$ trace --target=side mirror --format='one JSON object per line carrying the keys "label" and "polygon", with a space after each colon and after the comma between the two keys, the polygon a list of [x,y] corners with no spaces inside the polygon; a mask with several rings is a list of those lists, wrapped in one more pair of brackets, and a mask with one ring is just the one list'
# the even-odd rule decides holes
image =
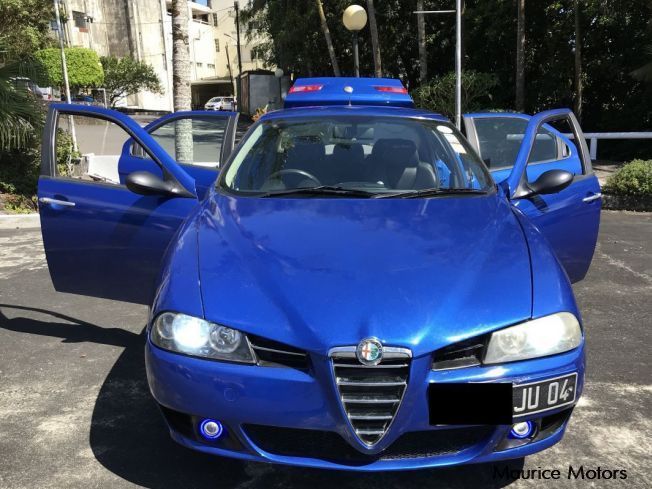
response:
{"label": "side mirror", "polygon": [[144,195],[171,195],[175,194],[175,190],[174,185],[161,179],[157,176],[147,171],[137,171],[129,174],[125,180],[126,187],[131,191],[137,194]]}
{"label": "side mirror", "polygon": [[533,194],[551,194],[559,192],[569,186],[572,182],[574,178],[574,175],[566,170],[554,169],[555,170],[550,170],[543,173],[532,183],[528,185]]}

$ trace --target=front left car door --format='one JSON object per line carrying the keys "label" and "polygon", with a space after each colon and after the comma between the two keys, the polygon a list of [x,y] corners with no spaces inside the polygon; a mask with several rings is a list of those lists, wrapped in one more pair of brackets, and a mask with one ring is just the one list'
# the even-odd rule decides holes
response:
{"label": "front left car door", "polygon": [[[162,257],[177,229],[198,205],[195,182],[137,122],[118,112],[90,106],[52,104],[49,110],[43,137],[41,173],[38,186],[38,200],[44,246],[51,278],[57,291],[145,304],[151,301]],[[122,146],[130,137],[139,145],[155,165],[158,175],[142,171],[134,172],[129,179],[121,181],[117,171]],[[61,152],[68,146],[61,141],[72,142],[73,136],[82,155],[81,162],[62,161]]]}

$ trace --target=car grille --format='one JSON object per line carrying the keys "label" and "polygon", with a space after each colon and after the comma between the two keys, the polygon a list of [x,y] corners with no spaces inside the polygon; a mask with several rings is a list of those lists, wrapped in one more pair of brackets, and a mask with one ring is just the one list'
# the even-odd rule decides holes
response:
{"label": "car grille", "polygon": [[308,370],[309,366],[309,358],[306,352],[287,345],[262,338],[256,336],[248,335],[249,343],[255,354],[258,366],[279,366],[293,368],[301,370]]}
{"label": "car grille", "polygon": [[370,446],[374,445],[385,435],[399,408],[408,382],[411,358],[411,352],[406,349],[385,347],[382,362],[375,366],[362,365],[357,359],[354,347],[335,348],[330,353],[337,387],[344,410],[355,433],[362,442]]}
{"label": "car grille", "polygon": [[309,458],[328,461],[346,465],[362,465],[379,461],[402,460],[454,455],[489,439],[496,427],[484,426],[412,432],[404,434],[383,451],[377,454],[365,454],[352,447],[342,436],[334,432],[303,429],[287,428],[248,424],[243,427],[247,435],[256,446],[269,453],[282,456]]}

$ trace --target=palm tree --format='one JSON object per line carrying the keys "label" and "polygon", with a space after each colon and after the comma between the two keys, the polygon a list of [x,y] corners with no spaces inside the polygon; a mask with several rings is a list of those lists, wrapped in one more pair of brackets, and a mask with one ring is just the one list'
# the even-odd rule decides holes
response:
{"label": "palm tree", "polygon": [[25,149],[31,146],[35,137],[38,137],[38,131],[43,119],[43,111],[36,99],[25,86],[17,82],[17,77],[23,77],[29,73],[24,72],[27,65],[23,63],[11,63],[0,68],[0,152],[6,152]]}
{"label": "palm tree", "polygon": [[[172,0],[172,7],[173,67],[173,99],[174,111],[191,110],[190,61],[188,28],[189,30],[189,13],[187,0]],[[188,119],[183,119],[176,122],[175,127],[175,153],[177,161],[183,163],[192,163],[193,157],[192,122]]]}
{"label": "palm tree", "polygon": [[322,1],[320,0],[316,0],[317,7],[320,19],[321,25],[322,30],[325,38],[335,77],[341,76],[339,67],[334,48],[326,19]]}
{"label": "palm tree", "polygon": [[[426,83],[427,77],[427,56],[425,34],[425,21],[424,14],[417,14],[418,40],[420,75],[420,82],[422,85]],[[416,5],[416,11],[423,11],[424,7],[423,0],[417,0]]]}
{"label": "palm tree", "polygon": [[574,108],[575,114],[581,123],[582,117],[583,93],[582,66],[582,37],[580,20],[579,0],[574,0],[574,11],[575,33],[575,49],[574,53],[575,75],[575,90],[576,94]]}
{"label": "palm tree", "polygon": [[516,92],[515,103],[517,111],[522,112],[525,110],[525,39],[525,0],[517,0],[518,9],[517,12],[517,43],[516,66]]}
{"label": "palm tree", "polygon": [[367,0],[367,8],[370,28],[374,63],[375,77],[383,77],[382,68],[381,57],[378,34],[375,11],[373,0]]}

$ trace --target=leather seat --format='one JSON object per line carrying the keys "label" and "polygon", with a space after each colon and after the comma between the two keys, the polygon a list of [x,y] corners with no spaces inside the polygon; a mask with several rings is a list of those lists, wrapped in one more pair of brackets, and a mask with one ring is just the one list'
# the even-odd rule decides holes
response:
{"label": "leather seat", "polygon": [[365,156],[363,146],[357,142],[349,145],[339,144],[335,145],[332,153],[330,164],[328,164],[328,174],[325,183],[334,184],[345,182],[360,182],[365,181]]}
{"label": "leather seat", "polygon": [[384,184],[387,189],[403,190],[436,188],[438,184],[437,177],[432,165],[420,161],[416,145],[412,140],[388,138],[378,140],[374,145],[370,159],[369,181]]}

